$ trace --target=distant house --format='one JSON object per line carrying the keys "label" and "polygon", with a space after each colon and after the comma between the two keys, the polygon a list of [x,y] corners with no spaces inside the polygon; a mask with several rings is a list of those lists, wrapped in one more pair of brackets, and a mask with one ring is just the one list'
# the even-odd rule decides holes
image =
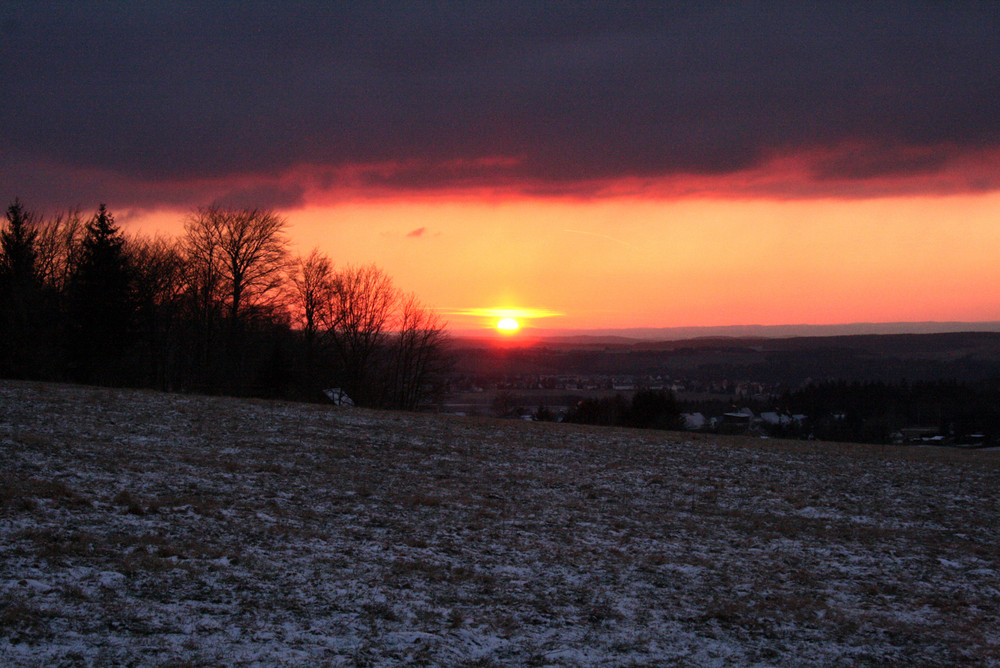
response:
{"label": "distant house", "polygon": [[775,426],[788,424],[791,420],[789,416],[783,415],[776,412],[766,411],[768,412],[762,412],[759,417],[761,421],[769,425]]}
{"label": "distant house", "polygon": [[337,388],[332,388],[324,390],[324,394],[336,405],[341,406],[354,406],[354,401],[339,387]]}
{"label": "distant house", "polygon": [[699,430],[703,429],[708,425],[708,421],[703,414],[699,412],[693,413],[685,413],[681,414],[684,428],[690,430]]}
{"label": "distant house", "polygon": [[926,427],[909,427],[903,428],[892,434],[892,439],[894,443],[901,444],[918,444],[926,442],[931,438],[939,434],[939,429],[936,427],[924,426]]}
{"label": "distant house", "polygon": [[718,433],[729,434],[739,434],[748,433],[754,422],[755,417],[752,411],[748,408],[744,408],[738,411],[725,412],[722,416],[721,423],[717,427]]}
{"label": "distant house", "polygon": [[723,414],[723,422],[726,424],[742,424],[747,425],[751,424],[755,417],[753,411],[748,408],[743,408],[738,411],[728,412]]}
{"label": "distant house", "polygon": [[786,426],[803,422],[807,417],[801,414],[791,415],[783,413],[771,412],[762,412],[759,417],[761,421],[771,426]]}

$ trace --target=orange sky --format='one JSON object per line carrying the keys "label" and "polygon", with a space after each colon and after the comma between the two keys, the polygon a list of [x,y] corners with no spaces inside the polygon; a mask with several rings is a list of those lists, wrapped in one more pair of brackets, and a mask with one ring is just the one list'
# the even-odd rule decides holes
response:
{"label": "orange sky", "polygon": [[[563,329],[736,325],[823,324],[865,322],[1000,320],[1000,192],[990,194],[843,200],[827,199],[776,200],[613,198],[582,201],[515,198],[499,202],[469,198],[377,199],[285,211],[297,252],[319,247],[339,265],[374,262],[388,272],[402,289],[415,292],[426,305],[440,310],[453,329],[493,326],[495,318],[467,313],[476,308],[531,308],[558,314],[543,318],[522,318],[522,325]],[[129,230],[178,230],[183,213],[161,212],[127,218]]]}
{"label": "orange sky", "polygon": [[559,313],[525,323],[544,329],[597,329],[920,321],[1000,321],[997,250],[1000,209],[1000,13],[989,3],[733,3],[525,3],[456,3],[445,11],[435,3],[323,3],[286,12],[274,3],[165,10],[156,3],[123,3],[55,13],[44,3],[14,3],[0,71],[11,73],[0,110],[0,196],[46,214],[105,203],[126,227],[178,231],[186,213],[203,205],[274,208],[287,216],[300,251],[317,246],[340,265],[374,262],[460,329],[496,323],[474,309],[522,308]]}

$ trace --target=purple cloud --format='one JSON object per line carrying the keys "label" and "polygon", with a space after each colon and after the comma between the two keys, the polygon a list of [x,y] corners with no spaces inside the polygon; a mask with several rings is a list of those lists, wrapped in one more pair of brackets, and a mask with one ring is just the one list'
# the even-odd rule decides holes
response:
{"label": "purple cloud", "polygon": [[522,2],[286,4],[142,5],[6,2],[0,27],[0,70],[6,98],[0,108],[0,195],[45,203],[121,198],[125,206],[152,206],[254,201],[265,206],[295,206],[307,197],[305,186],[290,184],[287,175],[313,169],[331,189],[370,188],[417,190],[482,187],[557,194],[592,192],[593,184],[609,180],[728,175],[760,167],[774,156],[863,145],[867,150],[813,166],[814,177],[861,181],[888,172],[899,178],[944,170],[955,154],[1000,150],[1000,14],[991,3],[957,2],[750,4],[720,2],[673,5],[587,2],[562,5]]}

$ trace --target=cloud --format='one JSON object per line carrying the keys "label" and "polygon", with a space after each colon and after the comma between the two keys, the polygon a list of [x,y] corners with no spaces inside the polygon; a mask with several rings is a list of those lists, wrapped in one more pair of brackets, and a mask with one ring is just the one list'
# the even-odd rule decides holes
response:
{"label": "cloud", "polygon": [[424,235],[426,231],[426,227],[421,227],[411,231],[407,233],[406,237],[411,238],[418,238]]}
{"label": "cloud", "polygon": [[129,206],[203,204],[206,198],[287,207],[330,192],[339,198],[353,193],[487,189],[559,196],[598,195],[614,184],[722,179],[754,172],[780,158],[824,154],[786,190],[823,191],[831,181],[864,183],[873,178],[945,175],[961,155],[1000,148],[1000,15],[990,3],[684,3],[674,5],[585,2],[562,6],[539,3],[237,4],[216,8],[172,3],[161,5],[7,3],[0,42],[0,77],[6,82],[0,122],[4,186],[52,201],[76,197],[126,199]]}

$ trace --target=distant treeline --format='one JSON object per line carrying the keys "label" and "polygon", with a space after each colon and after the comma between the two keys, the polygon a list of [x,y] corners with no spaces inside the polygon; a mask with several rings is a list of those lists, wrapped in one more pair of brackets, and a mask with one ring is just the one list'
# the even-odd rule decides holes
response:
{"label": "distant treeline", "polygon": [[610,397],[590,398],[582,400],[564,417],[566,422],[582,424],[673,430],[682,428],[681,411],[673,393],[665,390],[639,390],[628,400],[619,394]]}
{"label": "distant treeline", "polygon": [[775,428],[777,435],[799,436],[809,434],[823,440],[877,443],[889,443],[898,439],[903,430],[922,429],[960,442],[974,435],[983,435],[988,442],[995,442],[1000,435],[1000,378],[975,382],[942,381],[885,383],[881,382],[829,382],[810,385],[782,396],[776,404],[789,412],[808,415],[808,420],[800,426],[792,425]]}
{"label": "distant treeline", "polygon": [[0,376],[188,391],[317,400],[323,389],[338,386],[358,405],[412,409],[434,398],[447,365],[443,324],[412,295],[403,295],[379,268],[372,266],[335,269],[329,258],[315,251],[305,258],[290,255],[285,219],[268,210],[208,207],[190,213],[181,236],[172,239],[125,236],[104,204],[88,219],[74,211],[43,220],[16,201],[7,208],[0,245]]}

